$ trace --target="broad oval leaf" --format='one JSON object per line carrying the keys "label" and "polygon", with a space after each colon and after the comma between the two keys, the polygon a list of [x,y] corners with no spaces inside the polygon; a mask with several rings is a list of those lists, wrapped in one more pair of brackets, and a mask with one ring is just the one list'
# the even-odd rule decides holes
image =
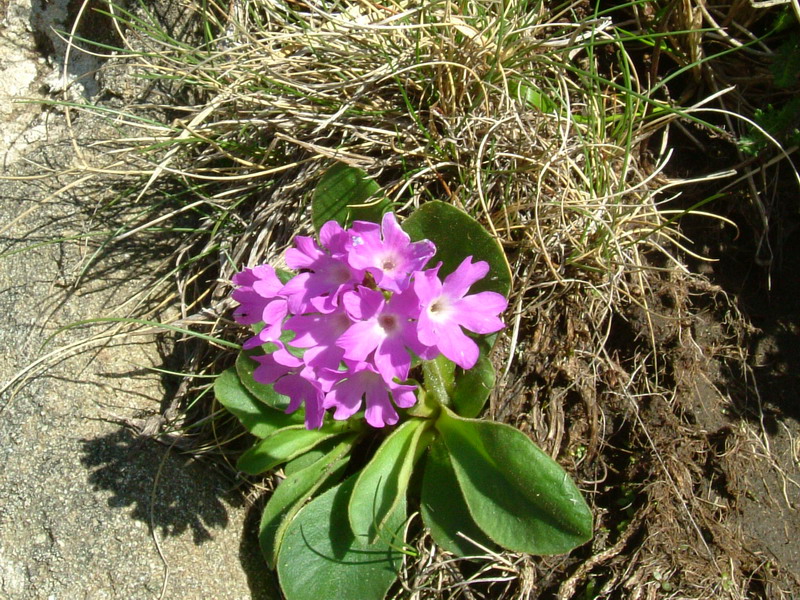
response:
{"label": "broad oval leaf", "polygon": [[472,519],[455,475],[446,446],[440,438],[433,442],[427,456],[422,484],[420,510],[424,523],[428,527],[435,542],[442,548],[458,556],[468,556],[484,552],[481,548],[469,540],[471,540],[486,548],[492,549],[494,545]]}
{"label": "broad oval leaf", "polygon": [[263,511],[259,531],[259,541],[262,552],[270,568],[275,569],[278,552],[287,528],[307,500],[315,495],[322,488],[331,481],[335,482],[342,474],[349,460],[348,454],[352,449],[355,436],[350,436],[320,458],[308,466],[286,477],[272,494]]}
{"label": "broad oval leaf", "polygon": [[519,430],[501,423],[460,418],[445,407],[436,424],[449,453],[456,476],[470,513],[475,522],[491,539],[509,550],[537,554],[558,554],[567,552],[592,538],[592,514],[574,483],[563,469]]}
{"label": "broad oval leaf", "polygon": [[335,435],[341,435],[342,431],[312,430],[306,429],[304,425],[294,425],[276,431],[264,439],[259,441],[241,456],[237,462],[237,468],[245,473],[256,475],[272,469],[281,464],[302,454]]}
{"label": "broad oval leaf", "polygon": [[386,438],[357,478],[348,508],[350,527],[357,537],[366,536],[372,541],[383,535],[386,524],[392,522],[394,513],[401,508],[405,511],[405,498],[409,480],[415,463],[430,440],[429,428],[432,421],[425,419],[411,419],[400,426]]}
{"label": "broad oval leaf", "polygon": [[229,368],[218,376],[214,384],[214,392],[217,399],[228,411],[235,415],[249,432],[258,437],[265,438],[282,428],[303,423],[303,417],[301,413],[288,414],[270,407],[254,397],[243,384],[233,367]]}
{"label": "broad oval leaf", "polygon": [[314,192],[312,200],[312,222],[317,233],[326,222],[333,220],[346,227],[355,220],[380,222],[384,211],[388,208],[390,201],[386,198],[380,199],[372,198],[380,189],[377,183],[368,177],[366,173],[360,169],[337,162],[324,173]]}
{"label": "broad oval leaf", "polygon": [[458,415],[467,418],[475,418],[481,413],[495,382],[495,371],[493,365],[483,352],[476,364],[470,369],[456,375],[452,396],[453,407]]}
{"label": "broad oval leaf", "polygon": [[[263,384],[256,381],[253,377],[254,370],[259,364],[249,356],[247,352],[241,352],[238,356],[235,365],[236,371],[242,383],[247,390],[260,401],[278,410],[284,411],[289,406],[289,398],[276,392],[272,385]],[[257,349],[250,352],[256,354],[264,352]],[[297,411],[302,415],[303,411]]]}
{"label": "broad oval leaf", "polygon": [[353,536],[346,514],[355,479],[351,478],[311,501],[300,510],[287,529],[278,556],[278,573],[281,587],[288,600],[319,600],[324,597],[339,600],[381,600],[397,577],[402,558],[401,547],[404,541],[404,528],[405,510],[399,511],[386,528],[393,533],[392,537],[382,537],[370,545],[364,538]]}
{"label": "broad oval leaf", "polygon": [[436,245],[437,252],[431,262],[442,261],[441,276],[445,276],[455,270],[467,256],[473,256],[473,260],[487,261],[491,269],[485,278],[477,282],[470,288],[470,292],[493,291],[508,296],[511,284],[511,272],[503,250],[498,243],[480,223],[456,207],[440,201],[432,201],[424,204],[403,222],[402,227],[410,236],[413,241],[428,239]]}

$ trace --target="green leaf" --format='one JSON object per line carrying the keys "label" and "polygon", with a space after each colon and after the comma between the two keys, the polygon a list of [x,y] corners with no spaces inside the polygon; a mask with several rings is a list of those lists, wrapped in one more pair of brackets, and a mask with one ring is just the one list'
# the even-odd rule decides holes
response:
{"label": "green leaf", "polygon": [[381,188],[362,170],[337,162],[324,173],[314,192],[312,200],[312,220],[315,230],[319,231],[326,222],[333,220],[346,227],[354,220],[380,222],[383,214],[390,204],[387,198],[369,200]]}
{"label": "green leaf", "polygon": [[355,480],[351,478],[316,498],[301,509],[286,531],[278,556],[278,573],[281,586],[287,600],[318,600],[322,598],[341,600],[381,600],[396,579],[402,556],[399,547],[403,542],[404,517],[398,515],[386,526],[394,535],[381,538],[373,544],[368,544],[364,538],[354,536],[345,517]]}
{"label": "green leaf", "polygon": [[456,413],[460,416],[467,418],[475,418],[481,413],[495,382],[495,371],[493,365],[486,355],[482,353],[474,367],[457,375],[452,395],[452,402]]}
{"label": "green leaf", "polygon": [[223,372],[216,380],[214,384],[214,392],[217,399],[226,409],[237,417],[248,431],[257,437],[265,438],[282,428],[303,423],[303,416],[301,411],[288,415],[269,406],[259,401],[248,391],[239,378],[235,370],[231,368]]}
{"label": "green leaf", "polygon": [[414,464],[430,440],[431,433],[428,429],[432,421],[424,419],[411,419],[400,426],[382,443],[371,460],[361,472],[356,481],[348,509],[350,527],[357,537],[368,536],[371,542],[383,535],[387,523],[392,523],[398,510],[405,511],[405,496]]}
{"label": "green leaf", "polygon": [[250,356],[264,354],[263,349],[257,348],[252,350],[241,352],[237,357],[235,368],[238,375],[243,384],[252,395],[262,402],[278,410],[285,410],[289,403],[289,398],[276,392],[272,386],[255,381],[253,374],[259,363]]}
{"label": "green leaf", "polygon": [[285,284],[295,276],[297,276],[295,272],[285,269],[280,268],[276,268],[275,271],[277,277],[281,283]]}
{"label": "green leaf", "polygon": [[509,83],[510,92],[512,96],[531,108],[535,108],[545,113],[551,113],[556,109],[556,105],[551,98],[533,86],[527,83],[511,80]]}
{"label": "green leaf", "polygon": [[558,554],[567,552],[592,538],[592,514],[575,485],[563,469],[519,430],[504,424],[461,418],[445,408],[437,421],[437,427],[450,454],[453,468],[473,519],[488,537],[509,550],[537,554]]}
{"label": "green leaf", "polygon": [[773,62],[770,66],[770,70],[773,76],[775,84],[778,88],[788,88],[794,85],[798,82],[798,72],[800,72],[800,42],[795,38],[787,38],[778,49],[774,56]]}
{"label": "green leaf", "polygon": [[350,436],[336,446],[329,452],[305,468],[297,471],[283,480],[271,496],[263,511],[259,531],[259,541],[262,552],[270,568],[275,569],[278,554],[283,538],[290,523],[308,499],[314,496],[322,487],[342,474],[349,461],[349,453],[352,449],[355,436]]}
{"label": "green leaf", "polygon": [[340,441],[335,438],[333,438],[321,443],[312,449],[286,463],[283,468],[284,473],[287,477],[298,471],[304,469],[331,452]]}
{"label": "green leaf", "polygon": [[467,556],[482,552],[480,548],[466,539],[468,538],[487,548],[493,548],[494,544],[475,523],[470,514],[453,469],[446,446],[441,439],[437,439],[431,446],[426,462],[423,478],[420,508],[424,523],[428,527],[435,542],[442,548],[459,556]]}
{"label": "green leaf", "polygon": [[[256,398],[262,402],[275,409],[282,411],[288,407],[289,403],[289,398],[276,392],[272,385],[268,385],[260,383],[254,380],[253,375],[255,369],[259,364],[245,352],[243,352],[238,355],[235,365],[236,371],[244,387]],[[249,354],[263,354],[263,351],[256,349]],[[302,415],[303,411],[297,411]]]}
{"label": "green leaf", "polygon": [[447,406],[451,405],[450,398],[454,388],[455,364],[443,355],[439,355],[434,359],[422,362],[425,385],[427,392],[440,404]]}
{"label": "green leaf", "polygon": [[324,441],[336,435],[341,435],[342,431],[331,431],[324,428],[317,430],[307,430],[304,425],[294,425],[276,431],[266,438],[258,442],[241,456],[237,462],[237,468],[245,473],[256,475],[269,470],[308,451]]}
{"label": "green leaf", "polygon": [[503,250],[498,243],[480,223],[459,209],[440,201],[432,201],[423,205],[404,221],[402,227],[414,241],[425,239],[432,241],[437,247],[437,252],[431,263],[442,261],[443,265],[439,275],[443,276],[453,272],[467,256],[473,256],[474,261],[483,260],[489,263],[490,271],[484,279],[475,283],[470,290],[473,293],[489,290],[508,296],[511,283],[511,272]]}

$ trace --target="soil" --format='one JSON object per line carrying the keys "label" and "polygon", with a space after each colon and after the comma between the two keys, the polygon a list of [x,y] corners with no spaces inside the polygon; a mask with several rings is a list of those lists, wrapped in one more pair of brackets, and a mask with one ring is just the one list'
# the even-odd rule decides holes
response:
{"label": "soil", "polygon": [[[686,233],[701,242],[695,247],[718,262],[686,262],[703,277],[684,277],[678,271],[664,270],[611,323],[606,371],[600,374],[601,385],[591,384],[575,351],[588,334],[581,309],[563,298],[548,310],[559,318],[532,319],[527,369],[510,377],[493,403],[493,417],[516,424],[549,451],[565,448],[559,457],[576,476],[595,508],[597,533],[592,544],[565,557],[541,559],[526,566],[529,579],[509,594],[540,598],[667,598],[800,598],[800,353],[797,348],[800,325],[800,231],[797,227],[796,187],[789,181],[782,201],[782,229],[765,233],[748,221],[747,210],[728,215],[739,221],[739,231],[706,222],[687,222]],[[38,29],[34,47],[24,50],[34,69],[17,60],[21,72],[30,72],[29,90],[49,79],[35,51],[51,57],[58,52],[43,29]],[[653,388],[628,389],[634,370],[645,369]],[[134,444],[122,426],[103,434],[128,446]],[[771,263],[763,264],[764,240],[771,243]],[[19,122],[20,112],[0,113],[10,123]],[[83,467],[96,478],[98,465],[84,462]],[[109,35],[102,23],[94,25],[98,36]],[[22,155],[17,134],[12,160]],[[113,464],[106,464],[107,478],[115,479]],[[0,18],[10,8],[0,0]],[[26,113],[35,126],[41,115]],[[264,585],[251,584],[253,594]],[[662,266],[654,255],[653,266]]]}

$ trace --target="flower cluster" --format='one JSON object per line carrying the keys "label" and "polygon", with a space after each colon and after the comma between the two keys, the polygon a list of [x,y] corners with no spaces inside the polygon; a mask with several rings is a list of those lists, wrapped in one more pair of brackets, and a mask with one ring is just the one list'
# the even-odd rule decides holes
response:
{"label": "flower cluster", "polygon": [[333,418],[343,421],[359,411],[364,401],[366,422],[375,427],[395,424],[399,418],[394,406],[408,408],[416,402],[415,385],[407,384],[413,354],[427,361],[442,354],[466,370],[475,365],[479,354],[478,346],[462,329],[481,334],[493,333],[505,327],[498,316],[508,305],[504,295],[488,291],[468,295],[469,288],[488,273],[489,264],[467,257],[456,270],[440,280],[441,263],[430,269],[423,269],[437,250],[431,241],[412,242],[389,212],[379,224],[357,221],[347,230],[332,220],[319,230],[319,244],[311,237],[298,236],[286,255],[287,266],[299,273],[284,284],[269,264],[246,269],[234,276],[232,298],[239,303],[233,317],[240,323],[250,325],[263,323],[263,328],[243,345],[248,350],[271,342],[277,350],[254,358],[259,363],[253,377],[289,397],[288,413],[305,404],[305,419],[308,429],[321,427],[325,410],[334,409]]}

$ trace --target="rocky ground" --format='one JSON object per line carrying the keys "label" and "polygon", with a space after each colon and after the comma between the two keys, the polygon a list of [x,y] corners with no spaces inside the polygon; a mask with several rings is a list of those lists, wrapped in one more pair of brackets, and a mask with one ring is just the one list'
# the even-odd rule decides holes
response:
{"label": "rocky ground", "polygon": [[[55,359],[46,371],[32,370],[29,378],[18,377],[40,357],[86,338],[86,332],[68,332],[47,341],[63,325],[104,314],[134,292],[157,256],[137,259],[135,248],[125,249],[98,265],[77,292],[73,286],[86,255],[79,244],[51,242],[84,231],[93,206],[104,199],[101,185],[88,190],[80,185],[57,197],[52,194],[71,179],[37,177],[68,167],[73,153],[62,113],[41,107],[64,84],[64,50],[54,30],[63,28],[68,12],[81,2],[0,1],[0,156],[4,162],[0,187],[0,308],[4,317],[0,332],[0,386],[13,382],[0,397],[0,599],[271,598],[253,536],[246,535],[249,512],[237,490],[210,465],[195,465],[160,444],[135,438],[120,421],[159,412],[165,392],[159,373],[147,370],[162,361],[152,337],[77,348]],[[73,80],[95,67],[86,59],[68,64],[66,80]],[[99,124],[81,118],[74,133],[83,140],[91,139]],[[77,94],[95,94],[93,78],[85,78],[72,91]],[[34,103],[14,104],[9,98],[31,98]],[[45,245],[9,255],[40,242]]]}

